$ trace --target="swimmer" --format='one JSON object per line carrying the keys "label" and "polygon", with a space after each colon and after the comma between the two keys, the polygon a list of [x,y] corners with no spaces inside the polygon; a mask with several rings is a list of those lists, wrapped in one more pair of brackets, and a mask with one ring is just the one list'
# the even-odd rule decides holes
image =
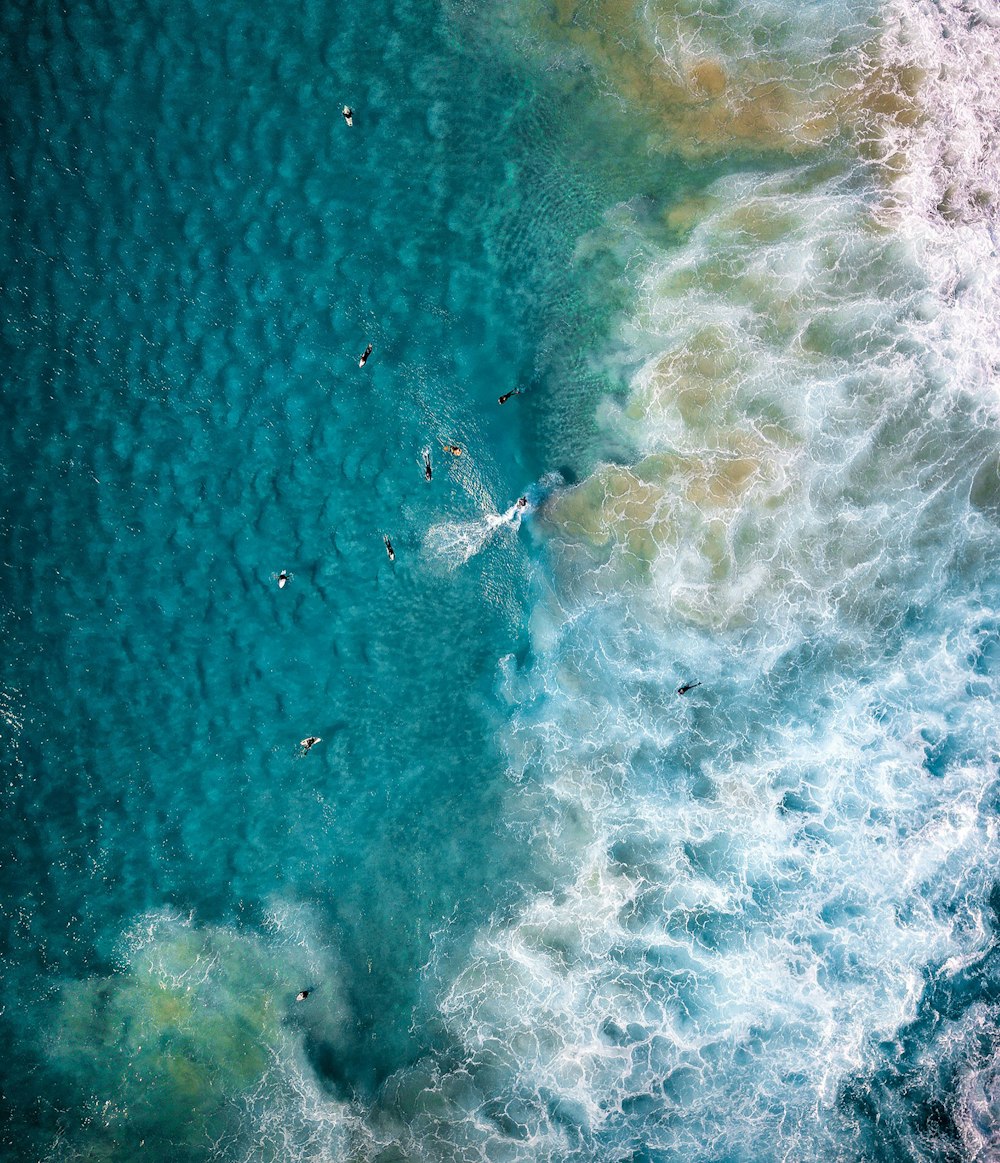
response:
{"label": "swimmer", "polygon": [[310,995],[311,991],[309,990],[301,990],[295,998],[296,1002],[301,1002],[307,999]]}
{"label": "swimmer", "polygon": [[528,500],[526,496],[521,496],[516,503],[517,508],[520,509],[526,508],[528,504]]}
{"label": "swimmer", "polygon": [[522,394],[520,389],[514,389],[502,395],[498,398],[498,402],[501,406],[504,404],[513,396]]}
{"label": "swimmer", "polygon": [[389,560],[394,562],[395,558],[395,553],[390,539],[387,535],[383,535],[384,542]]}
{"label": "swimmer", "polygon": [[429,452],[423,452],[425,480],[432,481],[432,468]]}
{"label": "swimmer", "polygon": [[442,444],[442,450],[456,457],[460,457],[462,454],[462,450],[460,446],[449,444]]}
{"label": "swimmer", "polygon": [[287,582],[290,578],[290,576],[286,570],[283,570],[278,574],[277,581],[279,589],[284,588]]}
{"label": "swimmer", "polygon": [[691,690],[703,684],[700,682],[687,683],[678,688],[676,692],[679,695],[683,695],[687,693]]}
{"label": "swimmer", "polygon": [[303,748],[302,755],[308,754],[312,747],[320,742],[322,738],[311,736],[300,741],[300,746]]}
{"label": "swimmer", "polygon": [[349,106],[345,105],[342,111],[345,121],[348,126],[353,126],[353,111]]}
{"label": "swimmer", "polygon": [[358,364],[359,368],[364,366],[372,352],[373,348],[373,344],[369,343],[359,359],[359,363]]}

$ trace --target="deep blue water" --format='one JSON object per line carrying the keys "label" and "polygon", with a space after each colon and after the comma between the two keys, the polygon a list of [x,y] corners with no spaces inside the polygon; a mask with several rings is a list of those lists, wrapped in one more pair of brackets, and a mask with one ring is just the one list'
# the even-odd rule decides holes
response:
{"label": "deep blue water", "polygon": [[[4,1156],[16,1159],[714,1160],[992,1158],[1000,1143],[996,928],[998,543],[1000,539],[991,318],[992,202],[927,167],[909,73],[891,102],[868,73],[874,44],[892,66],[895,14],[874,4],[815,5],[794,20],[780,4],[465,8],[415,0],[364,7],[93,3],[4,7],[0,75],[5,148],[2,347],[3,789]],[[909,167],[928,185],[903,187],[907,213],[884,217],[893,166],[874,165],[869,112],[883,141],[906,131]],[[922,25],[907,43],[933,61],[938,40]],[[942,28],[987,30],[943,5]]]}

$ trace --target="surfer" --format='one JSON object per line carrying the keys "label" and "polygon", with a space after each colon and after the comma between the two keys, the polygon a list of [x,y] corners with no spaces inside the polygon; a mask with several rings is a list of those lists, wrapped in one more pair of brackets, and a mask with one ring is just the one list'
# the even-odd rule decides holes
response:
{"label": "surfer", "polygon": [[309,990],[301,990],[295,998],[296,1002],[301,1002],[307,999],[310,995],[311,991]]}
{"label": "surfer", "polygon": [[432,467],[429,453],[425,451],[423,454],[424,464],[424,472],[425,478],[428,482],[432,480]]}
{"label": "surfer", "polygon": [[291,577],[286,570],[283,570],[278,574],[277,581],[279,589],[284,587],[289,579]]}
{"label": "surfer", "polygon": [[516,505],[518,509],[522,509],[526,508],[528,504],[528,500],[526,496],[522,496],[517,500]]}
{"label": "surfer", "polygon": [[498,399],[498,403],[501,405],[505,404],[512,396],[519,395],[521,394],[521,389],[515,388],[502,395]]}
{"label": "surfer", "polygon": [[373,348],[373,344],[369,343],[359,359],[359,368],[364,366],[372,352]]}
{"label": "surfer", "polygon": [[456,457],[462,456],[462,450],[459,446],[451,444],[442,444],[443,451],[447,452]]}
{"label": "surfer", "polygon": [[300,741],[300,746],[303,748],[302,755],[308,754],[312,747],[321,741],[321,737],[309,736]]}
{"label": "surfer", "polygon": [[383,537],[384,542],[389,560],[394,562],[395,558],[395,553],[390,538],[384,534]]}
{"label": "surfer", "polygon": [[699,681],[697,682],[687,683],[679,687],[676,692],[679,695],[683,695],[687,693],[691,690],[703,684]]}
{"label": "surfer", "polygon": [[348,126],[353,126],[353,111],[349,106],[345,105],[342,111],[345,121]]}

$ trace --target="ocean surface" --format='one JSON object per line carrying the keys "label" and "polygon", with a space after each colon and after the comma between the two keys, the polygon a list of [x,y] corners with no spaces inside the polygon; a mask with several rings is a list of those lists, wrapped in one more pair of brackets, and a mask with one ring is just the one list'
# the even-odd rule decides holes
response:
{"label": "ocean surface", "polygon": [[249,1163],[738,1163],[1000,1159],[1000,64],[1000,9],[990,0],[443,0],[377,0],[361,7],[238,0],[15,0],[0,7],[0,114],[4,141],[0,435],[2,946],[0,1157],[14,1161],[216,1160]]}

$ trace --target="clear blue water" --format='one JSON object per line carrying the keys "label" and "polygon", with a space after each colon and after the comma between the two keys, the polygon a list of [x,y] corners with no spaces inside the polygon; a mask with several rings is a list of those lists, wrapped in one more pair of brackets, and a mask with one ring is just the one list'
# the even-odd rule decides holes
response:
{"label": "clear blue water", "polygon": [[[4,132],[3,590],[3,1155],[12,1159],[561,1160],[981,1159],[1000,1151],[996,690],[1000,620],[993,203],[988,199],[994,22],[947,3],[934,11],[817,4],[796,15],[778,3],[461,7],[411,0],[344,12],[311,3],[274,10],[226,3],[5,7],[1,17]],[[931,84],[945,52],[963,100]]]}

